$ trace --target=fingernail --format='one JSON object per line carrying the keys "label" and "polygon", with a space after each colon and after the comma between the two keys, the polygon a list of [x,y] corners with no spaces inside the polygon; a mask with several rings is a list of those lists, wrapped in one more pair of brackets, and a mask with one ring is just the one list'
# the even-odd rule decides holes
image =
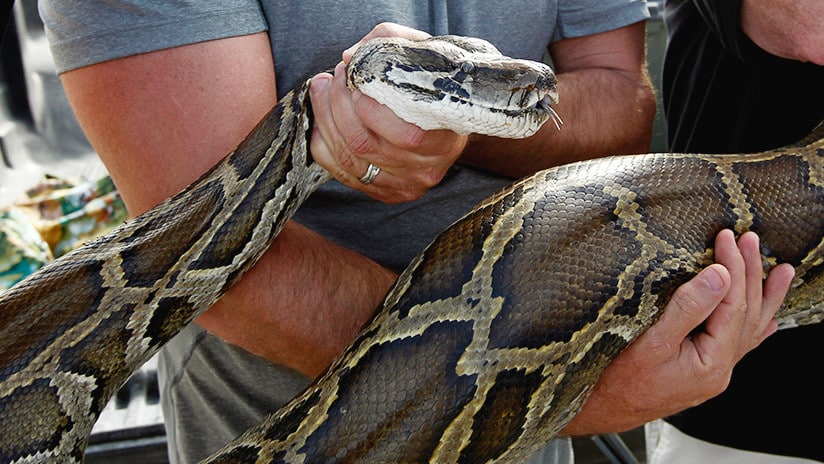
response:
{"label": "fingernail", "polygon": [[310,87],[310,91],[314,94],[325,90],[329,85],[329,78],[324,76],[325,77],[316,76],[318,77],[313,78]]}
{"label": "fingernail", "polygon": [[342,61],[341,61],[335,66],[334,71],[334,75],[339,76],[345,76],[346,74],[347,65]]}
{"label": "fingernail", "polygon": [[703,280],[708,284],[711,289],[715,292],[719,291],[723,286],[723,280],[719,273],[715,269],[710,267],[703,270],[700,274]]}
{"label": "fingernail", "polygon": [[343,61],[348,63],[349,59],[353,56],[358,47],[362,44],[360,40],[359,42],[346,49],[342,54],[342,57]]}
{"label": "fingernail", "polygon": [[354,52],[357,49],[353,46],[343,51],[342,55],[342,59],[344,62],[348,62],[351,58],[353,56]]}

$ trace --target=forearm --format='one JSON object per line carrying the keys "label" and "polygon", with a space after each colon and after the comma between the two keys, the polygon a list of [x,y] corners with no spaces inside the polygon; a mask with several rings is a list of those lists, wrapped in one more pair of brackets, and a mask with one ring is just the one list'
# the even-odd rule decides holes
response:
{"label": "forearm", "polygon": [[617,71],[608,69],[583,69],[558,75],[558,87],[561,98],[556,108],[564,122],[559,131],[550,120],[534,137],[521,140],[507,140],[490,137],[471,137],[469,144],[461,159],[462,163],[491,170],[500,174],[518,178],[546,168],[577,161],[611,155],[647,152],[650,144],[655,107],[654,96],[647,78],[631,79]]}
{"label": "forearm", "polygon": [[[258,35],[211,41],[114,60],[71,71],[61,76],[72,106],[91,142],[107,166],[132,214],[141,214],[196,179],[236,146],[275,102],[275,79],[266,35]],[[288,223],[269,251],[227,295],[197,321],[231,343],[284,364],[308,375],[316,375],[354,334],[374,310],[395,276],[366,258],[338,246],[296,224]]]}
{"label": "forearm", "polygon": [[818,0],[735,0],[727,1],[705,0],[687,0],[692,2],[702,17],[707,26],[726,49],[740,58],[745,59],[739,41],[742,33],[754,43],[768,53],[784,58],[824,65],[824,31],[821,27],[821,19],[824,12],[824,4]]}
{"label": "forearm", "polygon": [[337,245],[295,222],[289,222],[258,264],[211,309],[195,321],[212,333],[267,359],[280,363],[312,377],[319,375],[354,337],[363,324],[369,320],[395,279],[393,273],[362,255]]}
{"label": "forearm", "polygon": [[740,21],[741,30],[756,44],[769,53],[784,58],[824,65],[824,28],[821,27],[824,16],[824,3],[819,0],[741,0]]}
{"label": "forearm", "polygon": [[566,39],[551,44],[550,49],[557,74],[559,103],[555,108],[564,122],[559,131],[550,121],[534,136],[523,140],[505,140],[479,137],[471,140],[461,159],[464,163],[516,178],[553,166],[581,160],[611,155],[646,152],[649,147],[655,110],[655,95],[646,70],[644,49],[645,31],[643,23],[637,23],[626,27],[591,36]]}

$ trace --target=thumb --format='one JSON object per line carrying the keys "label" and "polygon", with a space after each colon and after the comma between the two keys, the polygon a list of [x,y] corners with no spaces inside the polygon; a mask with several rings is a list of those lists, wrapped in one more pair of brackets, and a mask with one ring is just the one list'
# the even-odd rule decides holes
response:
{"label": "thumb", "polygon": [[729,289],[731,284],[731,278],[728,271],[722,264],[712,264],[703,270],[689,281],[678,288],[666,305],[659,321],[650,328],[648,332],[656,331],[652,335],[661,340],[672,340],[676,346],[697,327],[702,324],[721,302]]}
{"label": "thumb", "polygon": [[372,39],[382,37],[401,37],[413,40],[421,40],[431,36],[429,33],[398,24],[389,22],[379,24],[373,28],[370,32],[356,43],[347,49],[342,54],[343,62],[348,64],[358,47]]}

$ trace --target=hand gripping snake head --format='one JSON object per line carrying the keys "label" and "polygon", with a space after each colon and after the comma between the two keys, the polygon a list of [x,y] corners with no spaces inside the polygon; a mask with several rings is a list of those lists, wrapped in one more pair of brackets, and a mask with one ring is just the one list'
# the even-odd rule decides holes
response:
{"label": "hand gripping snake head", "polygon": [[558,100],[555,75],[549,66],[537,62],[506,57],[488,42],[478,39],[455,36],[439,36],[419,41],[397,38],[378,38],[365,43],[357,49],[347,68],[347,81],[350,88],[357,89],[393,110],[399,117],[424,129],[448,129],[463,134],[472,133],[511,138],[523,138],[533,135],[550,117],[558,127],[560,120],[552,107]]}

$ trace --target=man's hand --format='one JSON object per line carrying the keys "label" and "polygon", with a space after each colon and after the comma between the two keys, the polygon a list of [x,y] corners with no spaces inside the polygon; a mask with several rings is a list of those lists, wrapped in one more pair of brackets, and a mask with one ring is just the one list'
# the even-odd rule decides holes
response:
{"label": "man's hand", "polygon": [[[582,410],[563,431],[568,434],[576,435],[625,431],[657,418],[665,417],[700,403],[722,392],[728,385],[733,367],[744,355],[778,329],[774,316],[782,303],[794,274],[793,268],[786,264],[774,267],[766,281],[762,281],[763,274],[758,237],[752,233],[743,234],[736,244],[732,231],[726,230],[717,235],[715,251],[716,264],[711,265],[677,290],[658,321],[630,345],[603,373]],[[692,330],[704,323],[703,332],[691,335]]]}
{"label": "man's hand", "polygon": [[[374,37],[401,36],[416,39],[428,37],[427,33],[393,24],[385,23],[377,26],[356,45],[344,52],[342,62],[338,64],[333,75],[322,73],[313,77],[310,93],[316,123],[311,140],[311,151],[316,161],[327,169],[334,177],[350,187],[361,191],[383,202],[394,203],[415,200],[439,182],[465,148],[468,138],[450,131],[425,131],[400,119],[390,110],[358,91],[353,92],[347,87],[345,68],[356,46]],[[371,184],[365,185],[359,181],[371,164],[381,169]]]}

